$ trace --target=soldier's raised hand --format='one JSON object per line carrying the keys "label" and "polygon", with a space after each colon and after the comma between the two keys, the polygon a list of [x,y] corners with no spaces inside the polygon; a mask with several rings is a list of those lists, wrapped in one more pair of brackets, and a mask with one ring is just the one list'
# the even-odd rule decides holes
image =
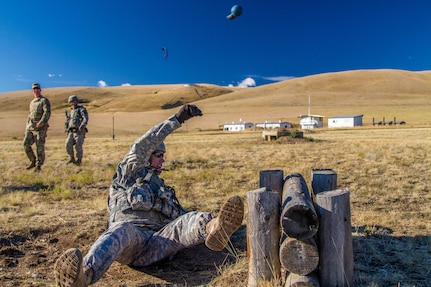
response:
{"label": "soldier's raised hand", "polygon": [[195,105],[191,104],[186,104],[181,107],[181,108],[175,115],[180,123],[182,124],[183,123],[187,120],[193,117],[197,116],[201,116],[203,115],[201,110]]}

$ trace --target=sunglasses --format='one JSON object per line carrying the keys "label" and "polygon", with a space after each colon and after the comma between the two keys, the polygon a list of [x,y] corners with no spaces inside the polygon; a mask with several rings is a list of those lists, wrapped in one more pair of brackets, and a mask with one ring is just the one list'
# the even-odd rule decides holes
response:
{"label": "sunglasses", "polygon": [[162,157],[163,158],[164,157],[164,153],[162,152],[157,151],[153,153],[154,156],[158,158]]}

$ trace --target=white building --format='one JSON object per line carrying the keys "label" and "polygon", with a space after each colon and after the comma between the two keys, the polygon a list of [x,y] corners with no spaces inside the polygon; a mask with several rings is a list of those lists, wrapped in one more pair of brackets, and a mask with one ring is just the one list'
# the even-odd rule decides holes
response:
{"label": "white building", "polygon": [[233,122],[231,123],[225,123],[223,126],[223,130],[228,131],[241,131],[243,130],[252,128],[254,125],[253,123],[243,122],[236,122],[238,123]]}
{"label": "white building", "polygon": [[363,115],[342,115],[338,116],[328,117],[328,128],[334,128],[349,127],[362,126],[362,121]]}
{"label": "white building", "polygon": [[269,129],[285,129],[292,128],[292,124],[288,122],[281,121],[277,122],[270,122],[266,121],[262,123],[256,123],[255,126],[256,128]]}
{"label": "white building", "polygon": [[307,129],[322,128],[323,126],[323,117],[325,116],[318,115],[314,115],[308,114],[306,115],[301,115],[299,116],[300,120],[300,124],[302,129]]}

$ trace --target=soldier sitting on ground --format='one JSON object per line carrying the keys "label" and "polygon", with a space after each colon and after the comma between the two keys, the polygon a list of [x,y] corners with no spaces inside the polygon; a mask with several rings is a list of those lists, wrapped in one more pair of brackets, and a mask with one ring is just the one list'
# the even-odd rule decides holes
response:
{"label": "soldier sitting on ground", "polygon": [[66,287],[85,287],[98,281],[109,268],[114,261],[134,267],[144,267],[173,257],[178,251],[204,242],[209,249],[220,251],[226,246],[231,236],[242,224],[244,212],[243,200],[238,196],[234,196],[228,199],[222,206],[217,217],[208,212],[186,211],[179,202],[174,189],[165,184],[163,179],[159,178],[164,161],[165,146],[164,141],[168,135],[178,128],[187,120],[195,116],[201,116],[202,112],[194,105],[187,105],[182,107],[178,113],[156,125],[139,138],[132,144],[129,152],[118,165],[111,186],[108,200],[109,218],[109,227],[92,245],[84,258],[79,249],[73,248],[68,250],[59,257],[55,265],[55,278],[57,286]]}

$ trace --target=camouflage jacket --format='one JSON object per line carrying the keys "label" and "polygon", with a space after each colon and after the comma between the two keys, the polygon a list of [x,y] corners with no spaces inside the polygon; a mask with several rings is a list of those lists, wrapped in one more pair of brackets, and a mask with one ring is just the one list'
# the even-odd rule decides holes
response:
{"label": "camouflage jacket", "polygon": [[67,119],[67,131],[84,131],[88,123],[89,119],[88,113],[85,107],[79,105],[75,107],[77,108],[71,110],[70,113],[69,117]]}
{"label": "camouflage jacket", "polygon": [[46,129],[49,127],[48,123],[51,113],[51,107],[50,102],[44,95],[39,97],[35,98],[30,102],[29,109],[30,110],[27,122],[26,129],[28,131],[33,131],[37,130],[36,125],[39,122],[39,129]]}
{"label": "camouflage jacket", "polygon": [[180,124],[175,116],[171,116],[170,118],[156,125],[138,139],[132,144],[128,153],[118,165],[110,188],[110,192],[108,200],[108,209],[110,213],[109,220],[109,224],[120,221],[130,222],[145,229],[158,230],[168,223],[186,212],[179,203],[172,188],[166,185],[156,172],[150,167],[150,158],[152,153],[159,144],[164,141],[166,137],[176,129],[180,127]]}

